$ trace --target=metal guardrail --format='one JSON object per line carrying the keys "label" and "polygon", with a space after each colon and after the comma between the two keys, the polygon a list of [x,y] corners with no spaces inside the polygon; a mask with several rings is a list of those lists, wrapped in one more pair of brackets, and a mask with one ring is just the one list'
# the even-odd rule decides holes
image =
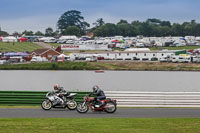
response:
{"label": "metal guardrail", "polygon": [[[105,91],[105,93],[108,98],[112,98],[117,100],[117,103],[118,107],[200,107],[200,92],[143,92],[123,91]],[[47,92],[29,91],[0,91],[0,105],[40,105],[42,101],[43,101]],[[73,93],[77,93],[77,97],[76,95],[75,99],[77,102],[82,101],[83,96],[91,92],[70,92]]]}
{"label": "metal guardrail", "polygon": [[106,91],[106,96],[110,98],[117,99],[118,106],[121,107],[200,107],[200,92],[142,92],[124,91]]}

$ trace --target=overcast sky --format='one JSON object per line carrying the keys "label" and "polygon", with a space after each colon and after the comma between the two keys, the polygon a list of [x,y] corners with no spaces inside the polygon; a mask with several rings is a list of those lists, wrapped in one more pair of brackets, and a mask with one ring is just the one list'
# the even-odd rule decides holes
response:
{"label": "overcast sky", "polygon": [[149,18],[157,18],[163,20],[168,20],[172,22],[176,22],[180,23],[194,19],[198,22],[200,22],[200,10],[199,6],[200,4],[200,0],[0,0],[0,25],[3,30],[12,33],[15,31],[21,32],[25,30],[31,30],[35,32],[39,30],[40,31],[44,32],[47,27],[51,27],[56,30],[56,24],[60,16],[65,12],[71,10],[76,10],[80,11],[85,19],[85,21],[91,24],[99,18],[103,18],[105,22],[113,23],[117,23],[121,19],[125,19],[130,22],[136,20],[144,21]]}

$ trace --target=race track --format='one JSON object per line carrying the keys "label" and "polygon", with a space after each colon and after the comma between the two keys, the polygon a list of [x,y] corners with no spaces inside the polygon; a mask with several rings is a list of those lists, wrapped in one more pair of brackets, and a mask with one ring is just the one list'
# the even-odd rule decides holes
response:
{"label": "race track", "polygon": [[89,111],[88,113],[84,114],[80,114],[76,111],[70,111],[66,109],[53,109],[49,111],[45,111],[41,109],[37,108],[39,109],[0,109],[0,118],[200,118],[200,109],[198,108],[193,108],[195,109],[190,108],[186,109],[178,108],[119,108],[114,114],[110,114],[103,112],[93,112]]}

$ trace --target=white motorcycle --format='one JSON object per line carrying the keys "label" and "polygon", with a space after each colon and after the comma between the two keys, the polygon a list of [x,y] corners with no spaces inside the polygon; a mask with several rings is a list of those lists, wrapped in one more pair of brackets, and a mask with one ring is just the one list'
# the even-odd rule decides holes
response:
{"label": "white motorcycle", "polygon": [[52,92],[48,92],[46,95],[46,98],[42,103],[41,105],[42,109],[46,110],[50,110],[52,108],[68,108],[70,110],[75,110],[77,106],[77,104],[75,100],[74,101],[74,96],[78,94],[74,93],[67,94],[65,97],[66,97],[66,102],[63,103],[59,97],[55,92],[51,91]]}

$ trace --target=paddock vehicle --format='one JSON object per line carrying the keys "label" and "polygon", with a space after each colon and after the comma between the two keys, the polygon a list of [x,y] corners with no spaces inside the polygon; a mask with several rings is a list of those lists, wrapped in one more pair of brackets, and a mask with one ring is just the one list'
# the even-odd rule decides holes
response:
{"label": "paddock vehicle", "polygon": [[66,101],[64,104],[60,104],[63,102],[61,102],[59,96],[58,98],[58,93],[57,95],[54,91],[50,91],[52,92],[48,92],[46,95],[46,98],[42,103],[41,105],[42,109],[46,110],[50,110],[52,108],[68,108],[70,110],[75,110],[77,106],[77,104],[75,100],[74,99],[74,95],[75,97],[76,93],[67,93],[69,94],[65,95],[66,99]]}
{"label": "paddock vehicle", "polygon": [[101,100],[102,103],[103,101],[103,105],[100,107],[96,107],[97,103],[98,104],[95,99],[94,97],[89,97],[89,95],[87,95],[83,97],[83,102],[80,102],[77,106],[76,110],[80,113],[84,113],[88,112],[88,111],[90,107],[91,111],[95,112],[96,111],[101,111],[109,113],[113,113],[117,110],[117,106],[115,105],[117,105],[116,100],[108,98],[104,100]]}

